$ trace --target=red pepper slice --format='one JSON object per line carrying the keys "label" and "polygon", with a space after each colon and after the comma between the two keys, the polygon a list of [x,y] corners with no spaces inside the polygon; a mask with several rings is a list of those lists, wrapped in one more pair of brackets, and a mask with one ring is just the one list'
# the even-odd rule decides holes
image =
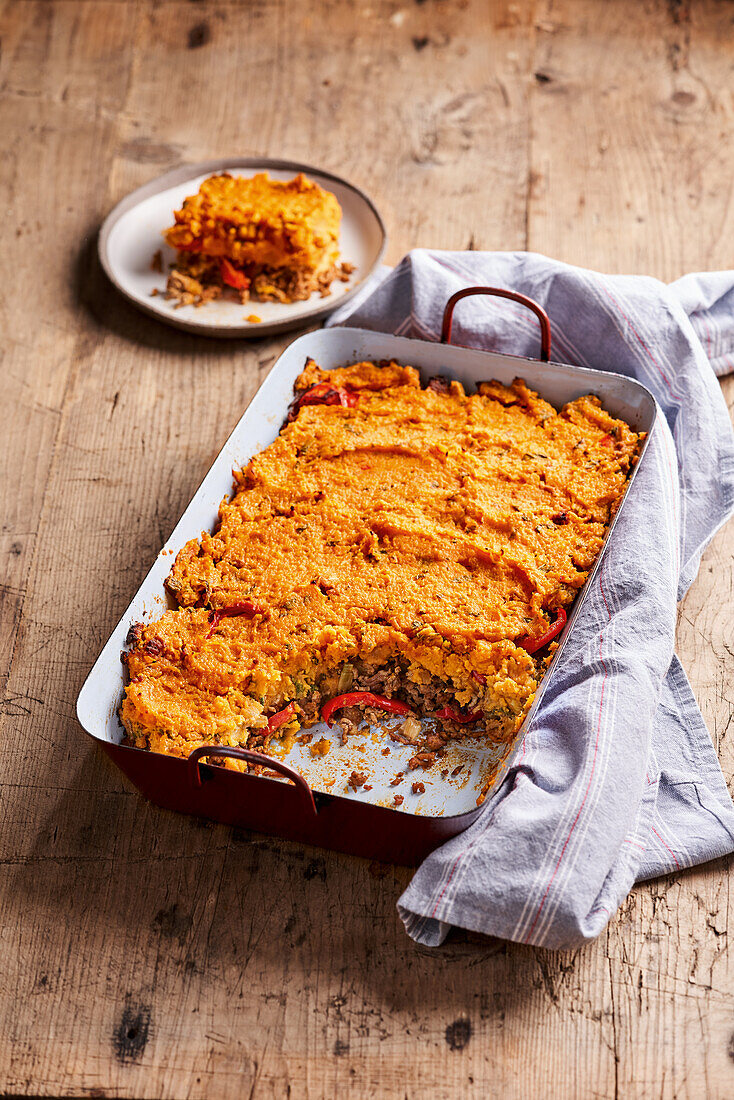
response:
{"label": "red pepper slice", "polygon": [[471,673],[473,679],[474,679],[479,683],[483,685],[486,684],[487,678],[485,675],[480,673],[473,669]]}
{"label": "red pepper slice", "polygon": [[238,289],[248,289],[250,285],[250,280],[243,272],[239,270],[225,257],[220,257],[220,272],[223,282],[229,286]]}
{"label": "red pepper slice", "polygon": [[226,617],[231,617],[246,616],[251,618],[258,614],[263,614],[265,609],[261,605],[248,600],[237,602],[227,607],[211,611],[208,616],[208,620],[211,625],[206,637],[209,638],[219,625],[222,619]]}
{"label": "red pepper slice", "polygon": [[295,703],[291,703],[282,710],[274,714],[268,718],[268,732],[271,733],[290,720],[295,714]]}
{"label": "red pepper slice", "polygon": [[530,654],[534,654],[546,645],[561,633],[567,621],[567,615],[565,609],[559,607],[556,619],[547,632],[537,638],[527,638],[517,642],[518,646],[525,649]]}
{"label": "red pepper slice", "polygon": [[321,709],[321,716],[328,725],[332,726],[331,717],[335,710],[354,705],[363,705],[376,707],[389,712],[402,715],[408,715],[414,713],[411,707],[402,702],[372,693],[368,691],[356,691],[337,696],[326,702]]}
{"label": "red pepper slice", "polygon": [[312,386],[307,391],[294,401],[289,412],[289,420],[295,419],[300,408],[306,405],[339,405],[345,407],[355,407],[359,396],[354,392],[348,389],[340,387],[333,387],[327,380]]}
{"label": "red pepper slice", "polygon": [[436,713],[436,717],[447,720],[451,720],[459,724],[469,724],[476,721],[482,717],[482,711],[477,711],[464,715],[453,707],[447,705]]}
{"label": "red pepper slice", "polygon": [[357,403],[357,394],[345,387],[334,387],[326,380],[309,388],[298,400],[299,406],[316,404],[339,405],[352,408]]}

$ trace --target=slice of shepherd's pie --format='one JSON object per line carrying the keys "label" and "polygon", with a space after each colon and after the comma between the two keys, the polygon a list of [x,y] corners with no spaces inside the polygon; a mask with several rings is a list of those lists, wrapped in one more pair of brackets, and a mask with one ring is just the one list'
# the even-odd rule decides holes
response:
{"label": "slice of shepherd's pie", "polygon": [[413,367],[366,362],[325,372],[310,360],[296,383],[296,398],[278,438],[235,475],[235,495],[221,504],[218,529],[184,545],[166,583],[180,608],[131,631],[126,661],[129,679],[120,713],[130,744],[184,757],[203,743],[260,747],[337,713],[345,737],[364,716],[374,722],[398,715],[390,735],[416,744],[420,727],[415,716],[434,718],[420,747],[430,755],[451,738],[468,736],[508,742],[523,721],[554,648],[552,641],[597,555],[644,438],[605,412],[595,396],[580,397],[558,412],[518,379],[509,387],[489,381],[468,396],[459,383],[435,378],[423,389]]}
{"label": "slice of shepherd's pie", "polygon": [[272,179],[264,172],[247,179],[224,173],[204,179],[197,193],[186,198],[181,209],[175,212],[175,224],[164,233],[167,243],[179,253],[168,277],[166,296],[181,305],[201,305],[233,290],[242,302],[252,299],[288,302],[308,299],[314,291],[327,296],[334,279],[346,281],[354,268],[346,263],[338,264],[341,208],[335,196],[302,174],[286,181]]}

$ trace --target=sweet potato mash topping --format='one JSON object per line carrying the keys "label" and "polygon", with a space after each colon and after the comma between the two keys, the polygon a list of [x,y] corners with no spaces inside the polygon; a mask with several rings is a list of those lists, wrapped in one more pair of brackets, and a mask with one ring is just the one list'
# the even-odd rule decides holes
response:
{"label": "sweet potato mash topping", "polygon": [[180,251],[204,253],[209,256],[226,257],[238,265],[251,263],[276,267],[298,267],[314,269],[332,264],[337,257],[341,208],[335,196],[301,174],[288,181],[272,180],[267,173],[259,173],[249,179],[224,173],[206,178],[196,194],[186,198],[181,209],[175,212],[175,223],[165,234],[168,244]]}
{"label": "sweet potato mash topping", "polygon": [[[235,495],[222,503],[217,530],[183,546],[166,584],[180,606],[152,624],[136,627],[126,659],[130,680],[120,714],[131,741],[139,746],[184,756],[201,743],[261,745],[317,721],[322,704],[334,696],[393,698],[436,720],[434,740],[469,735],[508,740],[520,726],[550,655],[546,637],[562,609],[569,607],[596,558],[642,439],[603,410],[597,398],[584,395],[557,412],[518,379],[509,387],[489,381],[468,395],[459,383],[436,378],[422,389],[417,370],[394,363],[360,363],[326,372],[310,360],[297,382],[292,415],[274,442],[235,474]],[[330,391],[350,395],[349,401],[327,401]],[[269,729],[268,718],[290,712]]]}

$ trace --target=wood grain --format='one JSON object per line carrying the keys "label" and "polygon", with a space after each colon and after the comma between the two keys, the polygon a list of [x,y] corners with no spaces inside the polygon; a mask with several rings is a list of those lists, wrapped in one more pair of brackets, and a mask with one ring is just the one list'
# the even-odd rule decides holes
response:
{"label": "wood grain", "polygon": [[[147,805],[78,729],[73,705],[87,670],[217,451],[273,363],[284,341],[220,343],[184,336],[139,314],[108,287],[95,258],[95,233],[105,213],[125,192],[180,162],[233,153],[309,159],[346,175],[374,195],[389,227],[391,262],[411,247],[535,249],[607,271],[642,271],[669,280],[686,271],[730,264],[733,19],[731,4],[576,0],[522,4],[475,0],[190,2],[30,0],[2,5],[0,192],[15,231],[4,238],[14,277],[0,299],[3,405],[0,655],[2,744],[0,822],[0,1089],[7,1095],[225,1098],[283,1096],[726,1097],[734,1094],[734,983],[728,947],[730,899],[725,861],[638,887],[600,940],[577,952],[554,953],[458,934],[435,953],[412,944],[397,917],[394,903],[410,872],[188,820]],[[732,774],[734,532],[717,536],[681,609],[678,646],[729,778]]]}

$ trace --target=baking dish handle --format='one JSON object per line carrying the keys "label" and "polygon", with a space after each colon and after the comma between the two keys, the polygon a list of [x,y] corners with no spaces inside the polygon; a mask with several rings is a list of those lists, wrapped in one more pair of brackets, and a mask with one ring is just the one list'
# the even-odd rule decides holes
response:
{"label": "baking dish handle", "polygon": [[263,766],[279,773],[294,784],[309,812],[315,816],[318,812],[311,788],[305,778],[296,770],[271,757],[240,747],[204,745],[193,750],[188,757],[189,776],[194,787],[199,788],[203,783],[200,767],[200,760],[204,757],[215,756],[243,760],[249,763]]}
{"label": "baking dish handle", "polygon": [[475,286],[460,290],[452,295],[445,306],[442,325],[441,343],[450,343],[454,309],[457,303],[463,298],[474,295],[488,295],[502,297],[516,302],[529,308],[537,317],[540,323],[541,335],[541,361],[548,362],[550,358],[551,340],[551,329],[549,317],[543,308],[532,299],[517,292],[499,288],[484,286]]}

